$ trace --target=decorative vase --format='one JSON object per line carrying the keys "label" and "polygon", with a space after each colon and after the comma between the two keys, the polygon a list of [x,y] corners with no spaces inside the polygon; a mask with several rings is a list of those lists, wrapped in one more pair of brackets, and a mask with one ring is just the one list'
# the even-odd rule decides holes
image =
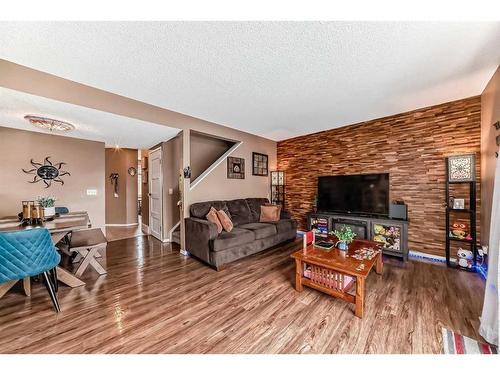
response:
{"label": "decorative vase", "polygon": [[55,216],[55,207],[44,207],[43,209],[43,213],[44,217],[50,217]]}
{"label": "decorative vase", "polygon": [[348,250],[348,246],[346,242],[344,241],[338,241],[337,244],[338,249],[343,251],[347,251]]}

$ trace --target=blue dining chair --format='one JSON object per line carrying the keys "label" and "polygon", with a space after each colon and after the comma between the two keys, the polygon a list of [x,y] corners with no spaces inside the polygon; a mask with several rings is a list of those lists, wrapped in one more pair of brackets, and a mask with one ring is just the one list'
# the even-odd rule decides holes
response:
{"label": "blue dining chair", "polygon": [[56,267],[61,259],[52,242],[51,236],[49,232],[46,228],[37,228],[33,229],[8,232],[0,232],[0,283],[22,279],[42,274],[45,282],[46,287],[56,311],[60,311],[56,293],[57,278]]}

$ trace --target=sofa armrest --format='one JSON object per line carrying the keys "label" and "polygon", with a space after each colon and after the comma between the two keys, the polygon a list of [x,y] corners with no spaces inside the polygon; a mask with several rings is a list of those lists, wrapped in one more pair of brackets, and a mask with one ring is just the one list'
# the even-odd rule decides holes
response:
{"label": "sofa armrest", "polygon": [[196,257],[209,263],[210,241],[218,237],[217,225],[206,220],[195,218],[185,218],[186,242],[186,250]]}
{"label": "sofa armrest", "polygon": [[280,219],[291,219],[291,214],[287,211],[285,210],[281,210],[280,215]]}

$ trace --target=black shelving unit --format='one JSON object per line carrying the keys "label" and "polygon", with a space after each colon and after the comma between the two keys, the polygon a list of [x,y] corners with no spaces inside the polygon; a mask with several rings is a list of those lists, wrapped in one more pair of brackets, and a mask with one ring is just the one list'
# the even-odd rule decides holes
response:
{"label": "black shelving unit", "polygon": [[[448,158],[446,158],[446,236],[446,262],[448,267],[456,267],[462,270],[475,272],[476,267],[477,251],[476,215],[476,181],[449,181],[449,169]],[[471,252],[473,253],[473,265],[472,269],[460,267],[457,262],[456,266],[450,262],[450,246],[452,242],[458,242],[468,244]],[[457,238],[450,236],[451,229],[450,226],[450,213],[456,215],[460,213],[464,214],[468,214],[469,222],[469,230],[471,238],[470,240]],[[469,208],[463,209],[455,209],[449,206],[450,204],[450,186],[455,184],[468,185],[469,189]]]}

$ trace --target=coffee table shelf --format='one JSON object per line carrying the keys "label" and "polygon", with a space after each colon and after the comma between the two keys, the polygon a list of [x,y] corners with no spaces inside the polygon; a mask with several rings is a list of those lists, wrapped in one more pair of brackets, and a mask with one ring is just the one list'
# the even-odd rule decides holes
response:
{"label": "coffee table shelf", "polygon": [[[355,315],[362,319],[364,308],[365,280],[371,270],[374,266],[377,273],[381,274],[383,269],[382,258],[382,244],[373,241],[361,240],[356,240],[351,243],[346,253],[335,248],[329,250],[319,249],[312,244],[290,256],[296,260],[296,290],[302,293],[304,285],[320,291],[334,297],[339,298],[355,305]],[[366,258],[360,257],[360,253],[371,248],[372,255]],[[350,293],[354,286],[354,293]]]}

